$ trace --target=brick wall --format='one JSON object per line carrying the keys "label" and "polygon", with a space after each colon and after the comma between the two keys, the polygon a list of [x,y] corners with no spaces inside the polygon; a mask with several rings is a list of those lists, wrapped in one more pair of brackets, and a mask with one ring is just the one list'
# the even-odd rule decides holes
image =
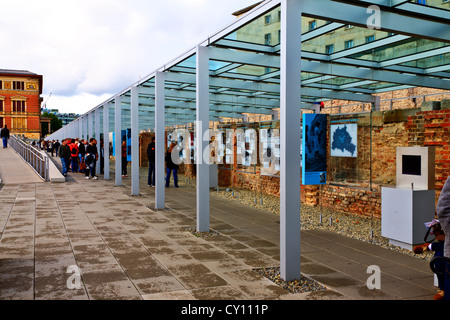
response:
{"label": "brick wall", "polygon": [[436,200],[437,202],[441,190],[450,173],[450,149],[449,145],[450,123],[450,110],[437,110],[433,111],[418,112],[416,115],[409,117],[407,122],[408,138],[408,146],[426,146],[435,147],[435,178]]}

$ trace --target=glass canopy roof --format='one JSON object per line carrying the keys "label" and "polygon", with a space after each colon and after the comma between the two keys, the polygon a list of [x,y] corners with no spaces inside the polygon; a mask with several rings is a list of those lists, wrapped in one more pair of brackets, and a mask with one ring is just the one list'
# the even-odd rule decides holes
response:
{"label": "glass canopy roof", "polygon": [[[450,91],[450,1],[432,0],[423,1],[381,0],[364,1],[302,0],[305,13],[298,19],[302,29],[302,75],[302,96],[297,108],[312,108],[313,104],[321,101],[332,100],[359,101],[372,104],[374,94],[410,87],[426,87]],[[243,14],[230,26],[218,32],[199,45],[213,49],[209,65],[210,77],[210,121],[216,121],[222,118],[240,118],[245,113],[269,115],[280,106],[280,67],[281,11],[280,0],[266,0]],[[165,92],[166,126],[183,125],[194,122],[196,118],[196,47],[156,70],[166,73]],[[120,95],[122,99],[124,127],[130,123],[130,105],[131,87],[139,87],[139,129],[144,130],[154,128],[155,84],[155,71],[146,77],[95,108],[109,107],[110,122],[114,124],[114,99]],[[371,15],[379,13],[380,21],[379,29],[367,24]]]}

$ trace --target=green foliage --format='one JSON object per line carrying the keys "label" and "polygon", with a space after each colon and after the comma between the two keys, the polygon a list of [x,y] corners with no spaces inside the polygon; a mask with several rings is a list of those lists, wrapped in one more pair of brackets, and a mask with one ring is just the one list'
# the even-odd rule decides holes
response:
{"label": "green foliage", "polygon": [[[45,118],[49,118],[52,120],[50,121],[51,133],[52,133],[58,130],[62,127],[62,120],[59,119],[56,115],[52,113],[44,112],[41,116]],[[49,134],[47,126],[44,125],[42,128],[43,133],[42,131],[43,136]]]}

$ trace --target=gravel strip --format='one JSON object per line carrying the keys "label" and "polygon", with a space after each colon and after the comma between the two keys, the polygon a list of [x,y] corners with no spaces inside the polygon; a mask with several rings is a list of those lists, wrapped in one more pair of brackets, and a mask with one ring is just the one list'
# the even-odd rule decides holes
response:
{"label": "gravel strip", "polygon": [[184,230],[188,232],[189,232],[195,236],[200,238],[204,238],[209,237],[218,236],[220,235],[219,232],[212,230],[212,229],[208,232],[198,232],[195,227],[189,227]]}
{"label": "gravel strip", "polygon": [[273,268],[267,268],[253,269],[257,272],[270,280],[276,284],[287,290],[292,293],[299,293],[317,291],[324,291],[328,289],[323,286],[316,281],[308,277],[301,275],[300,280],[286,281],[281,278],[280,269],[278,266]]}

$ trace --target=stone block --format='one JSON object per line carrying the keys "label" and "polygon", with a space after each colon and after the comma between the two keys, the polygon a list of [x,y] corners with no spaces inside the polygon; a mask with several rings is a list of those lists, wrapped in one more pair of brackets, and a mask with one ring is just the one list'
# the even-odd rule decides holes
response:
{"label": "stone block", "polygon": [[439,101],[426,101],[424,102],[423,102],[421,107],[421,111],[431,111],[440,110],[441,108],[441,102]]}
{"label": "stone block", "polygon": [[450,109],[450,99],[445,99],[441,101],[441,110],[446,110]]}
{"label": "stone block", "polygon": [[413,116],[419,111],[422,109],[416,108],[412,109],[398,109],[394,110],[386,111],[383,112],[383,122],[386,123],[400,122],[404,122],[408,120],[408,117]]}

